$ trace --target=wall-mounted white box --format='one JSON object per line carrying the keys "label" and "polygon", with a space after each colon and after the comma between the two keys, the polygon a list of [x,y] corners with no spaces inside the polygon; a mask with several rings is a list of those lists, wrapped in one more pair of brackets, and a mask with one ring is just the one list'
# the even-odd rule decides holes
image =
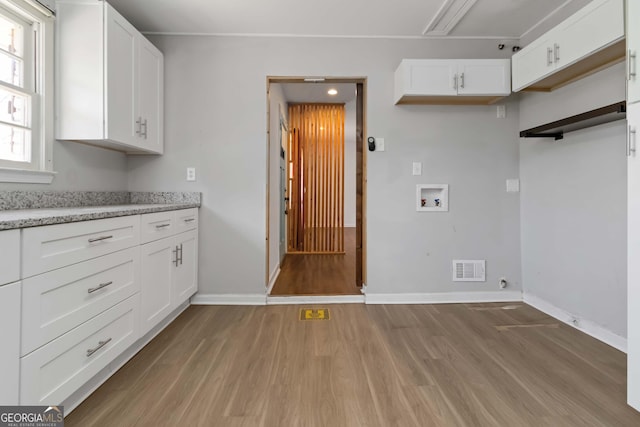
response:
{"label": "wall-mounted white box", "polygon": [[448,211],[448,184],[418,184],[416,187],[416,210],[419,212],[444,211]]}

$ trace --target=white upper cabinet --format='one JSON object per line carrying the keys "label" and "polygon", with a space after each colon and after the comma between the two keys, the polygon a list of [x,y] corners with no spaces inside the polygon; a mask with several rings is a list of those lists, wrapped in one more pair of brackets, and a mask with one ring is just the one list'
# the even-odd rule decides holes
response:
{"label": "white upper cabinet", "polygon": [[627,74],[628,84],[627,103],[630,104],[640,101],[640,81],[638,73],[638,56],[640,44],[640,2],[637,0],[627,0]]}
{"label": "white upper cabinet", "polygon": [[63,0],[57,2],[56,39],[57,65],[56,139],[75,140],[112,148],[131,153],[152,153],[161,154],[163,150],[163,55],[124,18],[106,2],[98,1],[76,2]]}
{"label": "white upper cabinet", "polygon": [[550,91],[622,60],[624,56],[624,7],[623,0],[595,0],[517,53],[512,58],[513,91],[527,90]]}
{"label": "white upper cabinet", "polygon": [[[106,45],[105,66],[106,70],[105,105],[107,113],[106,130],[105,138],[130,145],[135,147],[140,141],[136,132],[136,122],[139,109],[139,97],[135,96],[137,88],[139,36],[136,29],[111,7],[106,5]],[[63,111],[59,113],[63,115],[67,112]]]}
{"label": "white upper cabinet", "polygon": [[480,96],[489,95],[508,95],[511,93],[510,72],[510,60],[493,60],[483,60],[461,61],[458,64],[458,95],[465,95]]}
{"label": "white upper cabinet", "polygon": [[140,133],[141,143],[144,148],[157,153],[163,153],[163,89],[164,79],[163,54],[152,44],[142,37],[139,41],[139,78],[138,82],[139,98],[139,112],[137,120],[140,124]]}
{"label": "white upper cabinet", "polygon": [[506,59],[470,60],[446,59],[404,59],[395,72],[395,92],[394,100],[396,104],[489,104],[511,93],[510,74],[510,61]]}

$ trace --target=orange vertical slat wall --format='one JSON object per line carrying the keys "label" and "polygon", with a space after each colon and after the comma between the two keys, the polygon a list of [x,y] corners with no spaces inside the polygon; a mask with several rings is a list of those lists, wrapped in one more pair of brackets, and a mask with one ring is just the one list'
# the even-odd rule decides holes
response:
{"label": "orange vertical slat wall", "polygon": [[290,131],[288,156],[289,170],[289,189],[290,200],[287,229],[288,235],[288,252],[293,253],[344,253],[344,105],[324,104],[297,104],[289,106],[289,117]]}

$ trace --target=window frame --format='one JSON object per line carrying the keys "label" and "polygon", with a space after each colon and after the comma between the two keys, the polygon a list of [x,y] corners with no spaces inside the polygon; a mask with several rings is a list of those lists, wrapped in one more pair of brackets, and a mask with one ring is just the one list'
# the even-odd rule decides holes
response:
{"label": "window frame", "polygon": [[[35,65],[31,73],[33,84],[29,85],[25,84],[23,91],[31,94],[31,162],[18,162],[0,159],[0,182],[29,183],[50,184],[56,174],[53,170],[54,110],[54,100],[53,96],[54,82],[54,19],[53,14],[29,0],[0,0],[0,13],[5,10],[32,24],[25,31],[33,31],[33,48],[31,52],[35,61]],[[25,81],[30,74],[25,72]]]}

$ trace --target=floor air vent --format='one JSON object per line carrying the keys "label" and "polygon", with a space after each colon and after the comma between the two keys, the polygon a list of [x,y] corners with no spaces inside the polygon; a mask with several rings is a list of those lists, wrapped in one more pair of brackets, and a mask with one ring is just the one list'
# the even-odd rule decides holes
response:
{"label": "floor air vent", "polygon": [[485,260],[453,260],[453,281],[459,282],[472,281],[482,282],[486,281],[485,272]]}

